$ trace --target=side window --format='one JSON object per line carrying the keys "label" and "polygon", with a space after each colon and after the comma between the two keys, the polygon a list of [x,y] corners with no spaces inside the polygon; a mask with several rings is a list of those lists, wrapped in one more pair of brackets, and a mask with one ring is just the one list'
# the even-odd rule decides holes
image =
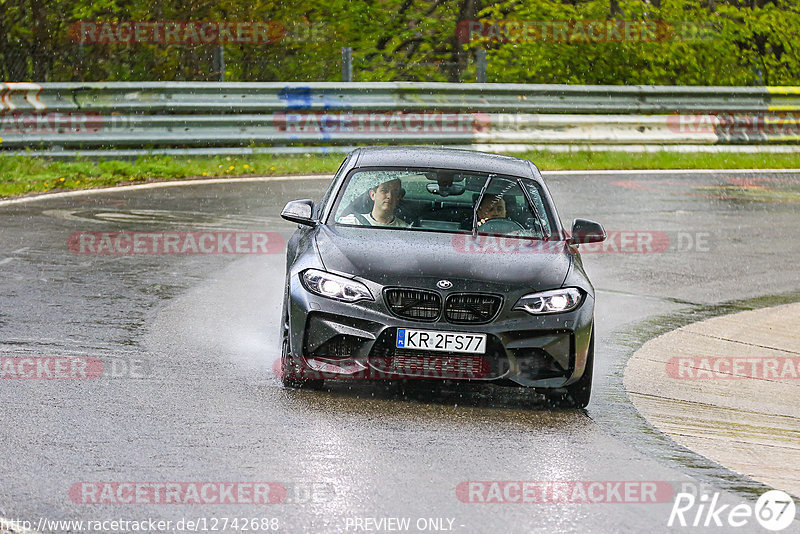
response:
{"label": "side window", "polygon": [[527,189],[530,196],[535,205],[540,216],[543,221],[545,226],[544,230],[546,235],[552,235],[553,227],[551,220],[551,215],[544,204],[541,193],[538,187],[532,184],[528,184]]}
{"label": "side window", "polygon": [[334,187],[342,172],[351,158],[351,154],[348,154],[335,174],[329,187],[319,203],[315,207],[314,217],[318,219],[320,218],[328,201],[329,201],[334,189]]}

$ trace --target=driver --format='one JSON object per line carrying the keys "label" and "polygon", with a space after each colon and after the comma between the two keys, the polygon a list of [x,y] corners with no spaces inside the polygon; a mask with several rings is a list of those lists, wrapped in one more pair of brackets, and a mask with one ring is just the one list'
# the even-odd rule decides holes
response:
{"label": "driver", "polygon": [[397,206],[403,195],[401,180],[397,178],[379,184],[369,189],[369,195],[373,203],[373,207],[370,213],[362,214],[351,214],[340,218],[339,222],[345,224],[358,224],[375,226],[396,227],[406,228],[410,225],[395,215],[395,211]]}
{"label": "driver", "polygon": [[506,218],[506,206],[505,201],[501,195],[485,195],[482,199],[477,211],[478,226],[480,226],[491,219],[500,218]]}

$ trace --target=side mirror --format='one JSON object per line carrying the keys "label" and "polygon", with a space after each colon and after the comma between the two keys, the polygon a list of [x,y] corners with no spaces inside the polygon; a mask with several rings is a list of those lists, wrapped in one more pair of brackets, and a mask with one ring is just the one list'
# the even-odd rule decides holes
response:
{"label": "side mirror", "polygon": [[575,245],[600,242],[606,240],[606,234],[602,226],[596,222],[584,219],[576,218],[573,223],[570,241],[570,245]]}
{"label": "side mirror", "polygon": [[287,203],[281,213],[281,217],[286,220],[300,224],[310,226],[314,226],[318,223],[313,217],[313,201],[310,199],[303,199],[301,200],[294,200]]}

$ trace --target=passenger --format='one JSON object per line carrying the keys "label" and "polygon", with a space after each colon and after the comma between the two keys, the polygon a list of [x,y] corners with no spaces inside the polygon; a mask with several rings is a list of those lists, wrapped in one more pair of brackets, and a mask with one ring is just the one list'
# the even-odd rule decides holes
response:
{"label": "passenger", "polygon": [[[501,195],[484,195],[478,208],[477,213],[477,226],[479,227],[489,220],[497,218],[506,218],[506,206],[505,201]],[[461,223],[461,229],[470,230],[472,227],[472,216]]]}
{"label": "passenger", "polygon": [[501,195],[485,195],[482,199],[479,207],[477,211],[478,226],[480,226],[490,219],[501,218],[506,218],[506,206],[505,201]]}
{"label": "passenger", "polygon": [[344,224],[396,227],[405,228],[411,226],[395,215],[395,211],[399,202],[403,196],[402,185],[400,179],[393,179],[379,184],[369,189],[369,195],[374,204],[371,212],[363,214],[351,214],[341,217],[338,222]]}

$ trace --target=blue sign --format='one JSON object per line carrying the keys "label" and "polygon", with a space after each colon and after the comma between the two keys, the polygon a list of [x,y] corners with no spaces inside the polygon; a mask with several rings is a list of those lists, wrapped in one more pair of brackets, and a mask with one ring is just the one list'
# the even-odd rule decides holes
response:
{"label": "blue sign", "polygon": [[405,346],[405,336],[406,330],[404,329],[398,329],[397,334],[397,338],[396,347],[400,348],[404,348]]}

